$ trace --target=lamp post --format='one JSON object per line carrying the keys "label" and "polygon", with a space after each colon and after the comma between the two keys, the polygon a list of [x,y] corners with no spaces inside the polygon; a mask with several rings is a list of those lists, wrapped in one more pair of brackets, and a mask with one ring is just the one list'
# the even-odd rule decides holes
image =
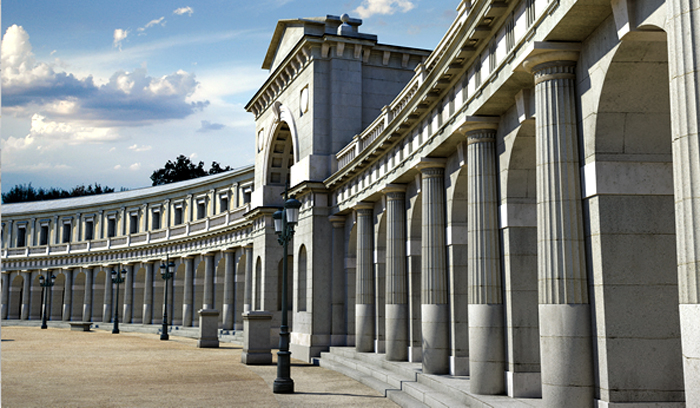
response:
{"label": "lamp post", "polygon": [[282,292],[282,317],[280,329],[280,335],[278,356],[277,363],[277,377],[273,384],[273,393],[294,393],[294,383],[290,376],[290,366],[289,337],[287,310],[288,265],[287,261],[288,245],[294,234],[294,226],[298,221],[299,208],[301,207],[301,203],[294,198],[288,199],[288,188],[285,188],[284,198],[285,196],[284,210],[278,210],[273,215],[275,230],[278,236],[278,241],[283,247]]}
{"label": "lamp post", "polygon": [[175,265],[173,261],[169,261],[169,257],[166,257],[166,263],[161,263],[160,268],[161,277],[165,281],[164,288],[164,304],[163,311],[162,332],[159,340],[169,340],[168,329],[167,313],[168,303],[168,282],[174,275],[174,267]]}
{"label": "lamp post", "polygon": [[56,276],[52,274],[50,276],[48,270],[46,279],[42,274],[39,278],[41,287],[45,288],[44,289],[44,309],[43,313],[41,329],[48,329],[47,322],[47,317],[49,305],[48,301],[49,297],[49,288],[53,287],[55,282]]}
{"label": "lamp post", "polygon": [[118,311],[119,309],[118,302],[119,284],[124,282],[127,272],[125,269],[121,269],[121,274],[119,274],[114,270],[111,271],[112,279],[112,283],[116,284],[115,307],[114,323],[113,326],[112,334],[119,334],[118,321]]}

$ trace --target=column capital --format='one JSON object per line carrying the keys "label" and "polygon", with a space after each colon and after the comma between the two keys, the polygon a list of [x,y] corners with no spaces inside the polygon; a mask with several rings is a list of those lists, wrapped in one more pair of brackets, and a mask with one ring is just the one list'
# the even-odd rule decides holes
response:
{"label": "column capital", "polygon": [[404,184],[389,184],[385,186],[385,188],[381,191],[386,194],[388,198],[388,193],[405,193],[407,186]]}
{"label": "column capital", "polygon": [[329,221],[330,222],[331,222],[333,228],[343,228],[345,225],[346,218],[343,216],[334,215],[328,217]]}
{"label": "column capital", "polygon": [[446,159],[442,158],[433,158],[423,157],[414,167],[422,173],[426,174],[425,170],[436,169],[444,169],[446,164]]}
{"label": "column capital", "polygon": [[357,211],[359,212],[361,210],[373,210],[374,208],[374,203],[368,202],[358,202],[353,208]]}
{"label": "column capital", "polygon": [[581,43],[564,43],[542,42],[534,42],[524,54],[521,65],[524,70],[533,74],[549,64],[556,65],[565,65],[574,63],[578,61],[581,47]]}
{"label": "column capital", "polygon": [[491,143],[495,142],[496,133],[495,129],[482,129],[476,130],[477,129],[467,132],[466,136],[468,145],[476,143]]}
{"label": "column capital", "polygon": [[464,121],[459,127],[460,132],[466,135],[474,131],[493,130],[495,131],[497,128],[501,117],[479,116],[469,116],[464,119]]}

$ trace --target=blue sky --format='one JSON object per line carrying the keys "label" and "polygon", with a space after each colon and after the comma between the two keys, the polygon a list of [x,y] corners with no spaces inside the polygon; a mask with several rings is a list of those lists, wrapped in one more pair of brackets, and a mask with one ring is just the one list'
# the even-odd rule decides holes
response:
{"label": "blue sky", "polygon": [[181,153],[208,166],[214,161],[237,168],[254,162],[254,117],[243,108],[269,73],[260,67],[278,19],[347,14],[364,19],[359,31],[378,35],[380,43],[433,49],[454,19],[458,0],[349,0],[341,2],[290,0],[231,1],[227,0],[170,1],[3,0],[2,8],[2,192],[17,184],[31,183],[35,187],[71,187],[95,182],[113,187],[137,188],[150,185],[150,173]]}

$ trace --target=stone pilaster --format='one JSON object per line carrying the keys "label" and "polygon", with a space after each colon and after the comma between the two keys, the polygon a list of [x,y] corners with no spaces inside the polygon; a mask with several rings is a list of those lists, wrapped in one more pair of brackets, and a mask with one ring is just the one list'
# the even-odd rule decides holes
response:
{"label": "stone pilaster", "polygon": [[331,295],[331,346],[339,346],[346,345],[346,337],[344,305],[345,293],[345,267],[344,263],[345,257],[345,242],[344,238],[345,216],[330,216],[329,220],[332,226],[332,250]]}
{"label": "stone pilaster", "polygon": [[193,303],[194,299],[194,257],[185,257],[183,258],[185,265],[184,290],[183,299],[183,327],[192,327],[194,314],[193,313],[194,307]]}
{"label": "stone pilaster", "polygon": [[445,190],[444,185],[444,159],[424,159],[418,165],[421,175],[422,214],[421,287],[421,296],[422,360],[423,372],[427,374],[449,374],[449,313],[446,256]]}
{"label": "stone pilaster", "polygon": [[203,300],[203,309],[215,309],[214,300],[214,277],[215,273],[214,269],[214,264],[215,258],[213,253],[209,253],[203,255],[205,262],[204,289]]}
{"label": "stone pilaster", "polygon": [[252,310],[252,306],[253,266],[253,245],[245,246],[245,271],[244,294],[244,299],[243,314]]}
{"label": "stone pilaster", "polygon": [[697,234],[700,229],[700,217],[696,216],[700,211],[700,105],[698,98],[700,91],[700,51],[697,46],[700,41],[700,10],[696,1],[686,0],[670,0],[665,3],[669,25],[668,40],[672,138],[672,146],[674,177],[675,211],[680,314],[686,405],[690,407],[700,405],[700,349],[700,331],[697,326],[700,319],[700,239]]}
{"label": "stone pilaster", "polygon": [[369,352],[374,351],[374,331],[375,327],[374,316],[374,276],[372,255],[373,249],[373,232],[372,223],[373,203],[361,203],[356,206],[357,216],[357,234],[356,257],[357,261],[356,272],[356,308],[355,312],[356,320],[356,351]]}
{"label": "stone pilaster", "polygon": [[133,315],[133,304],[134,282],[134,269],[133,265],[123,265],[123,268],[127,271],[124,283],[123,285],[124,293],[123,317],[120,319],[124,323],[131,323]]}
{"label": "stone pilaster", "polygon": [[408,361],[408,355],[408,279],[406,265],[406,248],[405,193],[406,189],[405,185],[389,185],[384,191],[386,198],[387,233],[386,262],[386,302],[385,309],[386,331],[386,359],[390,361]]}
{"label": "stone pilaster", "polygon": [[470,382],[471,392],[478,394],[501,394],[505,392],[504,372],[505,366],[505,354],[501,267],[498,221],[497,180],[495,141],[496,133],[494,127],[487,129],[475,129],[467,133],[468,209],[467,235],[468,295]]}
{"label": "stone pilaster", "polygon": [[234,316],[235,308],[234,301],[235,265],[234,267],[235,250],[225,250],[224,254],[225,267],[224,278],[223,305],[222,315],[223,329],[228,330],[234,329]]}
{"label": "stone pilaster", "polygon": [[21,320],[28,320],[30,314],[31,302],[31,278],[32,276],[30,272],[21,272],[24,279],[23,284],[23,290],[21,312]]}
{"label": "stone pilaster", "polygon": [[585,257],[576,110],[575,69],[578,50],[551,50],[530,56],[523,65],[534,74],[536,107],[537,238],[539,311],[542,384],[542,395],[546,407],[589,407],[593,405],[593,380],[591,324]]}
{"label": "stone pilaster", "polygon": [[73,282],[74,270],[66,269],[65,271],[64,269],[65,279],[64,294],[63,298],[62,321],[70,321],[72,312],[72,302]]}
{"label": "stone pilaster", "polygon": [[145,262],[141,264],[145,269],[144,292],[142,318],[142,324],[152,324],[153,318],[154,292],[154,279],[159,273],[155,273],[155,269],[159,271],[159,264],[151,262]]}
{"label": "stone pilaster", "polygon": [[93,290],[94,268],[82,268],[86,276],[84,294],[82,314],[82,322],[88,322],[92,321],[92,310],[93,294]]}

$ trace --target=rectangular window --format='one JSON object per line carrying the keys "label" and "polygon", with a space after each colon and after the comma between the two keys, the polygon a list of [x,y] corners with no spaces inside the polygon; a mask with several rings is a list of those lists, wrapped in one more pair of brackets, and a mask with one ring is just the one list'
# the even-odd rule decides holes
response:
{"label": "rectangular window", "polygon": [[133,234],[138,233],[139,231],[138,219],[138,215],[136,214],[131,214],[130,217],[130,233]]}
{"label": "rectangular window", "polygon": [[183,223],[183,211],[182,207],[176,207],[174,213],[174,223],[175,225],[179,225]]}
{"label": "rectangular window", "polygon": [[85,229],[84,238],[86,241],[93,240],[94,238],[94,224],[92,220],[89,220],[85,222]]}
{"label": "rectangular window", "polygon": [[116,236],[116,218],[109,218],[108,221],[107,230],[107,234],[108,238],[111,238]]}
{"label": "rectangular window", "polygon": [[248,188],[243,191],[243,203],[244,205],[249,203],[251,202],[251,198],[252,192],[250,188]]}
{"label": "rectangular window", "polygon": [[26,246],[26,227],[24,226],[19,226],[17,232],[17,247],[22,247]]}
{"label": "rectangular window", "polygon": [[49,228],[48,224],[43,224],[45,225],[41,225],[39,235],[39,245],[48,245]]}
{"label": "rectangular window", "polygon": [[151,224],[151,229],[154,230],[158,230],[161,228],[160,224],[161,220],[160,215],[160,211],[158,211],[154,210],[153,212],[152,210],[152,215],[151,220],[152,220]]}
{"label": "rectangular window", "polygon": [[223,196],[221,197],[220,198],[220,205],[219,212],[229,211],[229,201],[228,197]]}
{"label": "rectangular window", "polygon": [[197,219],[201,219],[205,217],[206,213],[205,212],[206,208],[205,203],[204,201],[201,201],[197,203]]}
{"label": "rectangular window", "polygon": [[70,223],[65,223],[63,224],[62,237],[62,243],[70,243],[71,241],[72,224]]}

